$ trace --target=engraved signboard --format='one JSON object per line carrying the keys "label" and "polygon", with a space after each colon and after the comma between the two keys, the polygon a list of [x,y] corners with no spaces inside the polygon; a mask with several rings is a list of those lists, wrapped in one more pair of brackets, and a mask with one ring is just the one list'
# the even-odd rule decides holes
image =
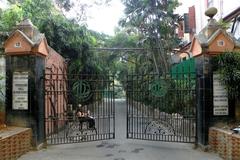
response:
{"label": "engraved signboard", "polygon": [[228,115],[228,96],[227,91],[223,84],[221,83],[220,79],[220,75],[218,74],[213,74],[213,106],[214,104],[213,110],[213,114],[217,116],[224,115]]}
{"label": "engraved signboard", "polygon": [[28,72],[14,72],[13,75],[13,80],[12,93],[13,97],[12,98],[13,110],[27,110],[28,108]]}

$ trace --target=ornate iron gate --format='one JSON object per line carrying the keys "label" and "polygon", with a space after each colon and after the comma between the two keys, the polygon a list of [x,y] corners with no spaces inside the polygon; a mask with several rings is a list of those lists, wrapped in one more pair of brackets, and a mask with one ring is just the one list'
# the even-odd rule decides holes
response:
{"label": "ornate iron gate", "polygon": [[114,80],[113,76],[93,75],[78,75],[56,74],[51,73],[49,74],[45,74],[45,132],[48,145],[49,144],[75,143],[100,140],[111,139],[115,138],[115,126],[114,91]]}
{"label": "ornate iron gate", "polygon": [[127,87],[126,91],[127,95],[127,138],[132,139],[138,139],[158,141],[179,142],[194,143],[196,138],[196,130],[195,91],[195,73],[185,72],[187,73],[181,72],[169,74],[164,77],[157,75],[152,74],[142,75],[128,75],[127,80]]}

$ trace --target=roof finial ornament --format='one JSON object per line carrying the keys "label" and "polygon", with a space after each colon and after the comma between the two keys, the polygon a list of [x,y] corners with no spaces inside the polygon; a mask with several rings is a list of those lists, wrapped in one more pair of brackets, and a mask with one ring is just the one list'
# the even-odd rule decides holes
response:
{"label": "roof finial ornament", "polygon": [[205,12],[205,15],[209,17],[211,19],[216,15],[218,11],[217,8],[213,7],[208,8]]}

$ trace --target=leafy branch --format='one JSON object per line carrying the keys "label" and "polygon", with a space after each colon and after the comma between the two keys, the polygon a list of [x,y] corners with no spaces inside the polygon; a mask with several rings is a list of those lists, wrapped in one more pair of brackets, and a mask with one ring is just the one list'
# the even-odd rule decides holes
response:
{"label": "leafy branch", "polygon": [[222,82],[226,87],[228,91],[231,98],[240,98],[240,58],[240,52],[227,52],[216,57],[214,61],[215,61],[215,65],[217,65],[218,72],[220,73]]}

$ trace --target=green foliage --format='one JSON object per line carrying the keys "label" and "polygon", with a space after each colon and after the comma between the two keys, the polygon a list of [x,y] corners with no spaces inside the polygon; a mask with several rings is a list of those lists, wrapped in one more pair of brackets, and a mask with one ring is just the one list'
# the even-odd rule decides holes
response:
{"label": "green foliage", "polygon": [[54,6],[52,1],[50,0],[40,0],[42,1],[36,0],[24,0],[21,5],[23,12],[23,17],[26,18],[30,18],[34,25],[38,26],[41,25],[41,22],[48,17],[50,17],[57,13],[57,12]]}
{"label": "green foliage", "polygon": [[[129,51],[120,50],[120,51],[116,50],[112,51],[112,50],[108,51],[98,51],[95,53],[96,63],[102,67],[104,71],[104,72],[108,72],[114,75],[116,75],[117,80],[121,82],[125,79],[128,72],[134,67],[135,63],[135,61],[136,53]],[[124,30],[122,30],[118,29],[115,34],[116,35],[111,37],[109,36],[105,36],[101,38],[104,43],[100,45],[107,48],[136,48],[137,46],[137,40],[138,38],[136,34],[132,33],[132,34],[128,33]]]}
{"label": "green foliage", "polygon": [[55,0],[56,4],[61,8],[62,8],[67,11],[70,11],[71,8],[73,4],[72,5],[71,0]]}
{"label": "green foliage", "polygon": [[[79,25],[75,20],[70,20],[65,17],[60,11],[56,9],[52,0],[23,0],[18,2],[14,1],[11,2],[12,4],[10,8],[0,13],[1,18],[0,25],[0,31],[4,30],[8,32],[11,32],[13,28],[19,22],[25,18],[29,18],[33,23],[39,29],[41,33],[44,33],[47,39],[48,44],[65,58],[69,61],[68,69],[68,73],[72,75],[67,78],[72,79],[79,79],[78,74],[94,74],[95,76],[89,78],[96,79],[103,78],[103,76],[107,74],[105,67],[106,63],[101,64],[97,62],[97,54],[90,50],[88,46],[96,46],[104,45],[106,35],[100,34],[94,31],[90,31],[84,26]],[[66,10],[70,9],[70,0],[58,0],[58,4]],[[92,96],[95,97],[102,97],[97,95]],[[92,88],[96,84],[91,84]]]}
{"label": "green foliage", "polygon": [[230,23],[224,22],[223,19],[221,19],[218,21],[218,25],[222,28],[226,30],[229,28],[230,28]]}
{"label": "green foliage", "polygon": [[48,18],[42,20],[42,24],[39,28],[41,32],[45,33],[45,35],[47,39],[50,46],[60,53],[66,58],[75,59],[79,57],[80,57],[79,53],[85,49],[86,49],[86,44],[84,47],[83,43],[86,36],[85,34],[86,30],[84,27],[81,27],[77,24],[72,21],[66,20],[63,16],[59,15],[58,15],[51,17],[46,17]]}
{"label": "green foliage", "polygon": [[[12,1],[12,6],[1,14],[1,18],[3,19],[0,24],[1,30],[9,31],[10,32],[15,25],[24,18],[28,18],[39,28],[40,32],[45,33],[47,40],[49,45],[64,57],[70,60],[69,73],[83,73],[85,72],[90,73],[97,73],[101,72],[101,66],[97,66],[96,62],[93,62],[94,58],[94,53],[89,50],[89,45],[94,46],[100,45],[98,39],[100,34],[88,30],[85,26],[81,26],[74,20],[70,20],[63,16],[63,14],[56,9],[54,5],[52,0],[24,0],[19,2]],[[70,0],[58,0],[58,5],[62,5],[62,7],[66,7],[70,7]],[[69,9],[71,8],[64,8]]]}
{"label": "green foliage", "polygon": [[138,37],[136,34],[129,34],[123,30],[123,31],[120,30],[115,33],[114,37],[110,37],[112,38],[108,39],[107,44],[109,47],[116,48],[131,48],[129,47],[133,48],[137,47]]}
{"label": "green foliage", "polygon": [[0,25],[0,31],[8,31],[12,30],[15,25],[22,20],[23,16],[23,11],[21,6],[17,3],[12,5],[11,5],[9,9],[0,13],[0,20],[1,18]]}
{"label": "green foliage", "polygon": [[125,17],[119,23],[124,27],[133,28],[133,30],[137,32],[140,36],[139,42],[140,42],[142,46],[148,48],[151,52],[152,56],[151,56],[154,72],[162,74],[166,74],[169,70],[169,54],[174,46],[175,46],[177,42],[177,38],[175,36],[175,24],[178,20],[178,16],[173,13],[173,11],[178,5],[178,0],[166,0],[162,1],[156,0],[122,0],[126,7],[125,12]]}
{"label": "green foliage", "polygon": [[216,68],[221,75],[221,77],[223,84],[225,84],[230,96],[230,98],[240,98],[240,58],[240,52],[230,52],[219,55],[214,60]]}
{"label": "green foliage", "polygon": [[[192,96],[195,91],[195,87],[194,89],[192,85],[195,84],[195,79],[191,79],[190,77],[174,78],[169,75],[168,77],[161,77],[158,75],[151,74],[153,75],[146,74],[148,75],[129,76],[130,80],[128,82],[128,88],[130,91],[134,91],[134,93],[129,92],[129,93],[128,97],[134,100],[134,101],[141,102],[141,103],[154,109],[157,108],[162,112],[170,113],[179,113],[182,115],[187,116],[194,111],[195,107],[195,97]],[[159,96],[156,94],[150,89],[154,82],[159,81],[160,79],[168,85],[164,87],[166,88],[166,94],[161,96]]]}

